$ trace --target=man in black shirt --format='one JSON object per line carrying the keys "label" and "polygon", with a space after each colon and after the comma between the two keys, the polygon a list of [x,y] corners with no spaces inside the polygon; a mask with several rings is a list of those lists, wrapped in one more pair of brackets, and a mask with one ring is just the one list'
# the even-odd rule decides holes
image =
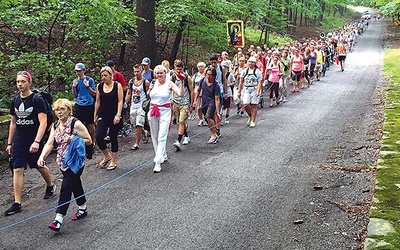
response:
{"label": "man in black shirt", "polygon": [[30,168],[36,168],[41,174],[47,185],[46,191],[44,199],[53,198],[55,187],[52,182],[49,169],[45,166],[38,166],[37,162],[44,145],[42,141],[47,125],[46,105],[44,99],[38,95],[33,93],[31,89],[32,83],[32,77],[30,73],[26,71],[22,71],[17,74],[16,82],[19,93],[13,100],[10,107],[11,118],[9,131],[8,144],[6,151],[11,155],[12,159],[13,179],[14,195],[15,201],[11,207],[5,213],[5,215],[11,215],[22,210],[21,204],[24,180],[24,170],[28,164]]}

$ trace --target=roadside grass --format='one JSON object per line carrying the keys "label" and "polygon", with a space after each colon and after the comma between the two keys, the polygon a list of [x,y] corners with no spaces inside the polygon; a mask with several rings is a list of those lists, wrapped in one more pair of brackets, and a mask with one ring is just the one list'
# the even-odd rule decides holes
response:
{"label": "roadside grass", "polygon": [[400,49],[387,49],[384,58],[384,72],[385,78],[389,80],[389,84],[387,88],[385,115],[385,121],[383,127],[383,136],[380,157],[378,164],[378,170],[376,174],[376,184],[373,202],[370,214],[370,218],[378,218],[388,220],[393,226],[397,233],[390,233],[385,236],[374,236],[368,237],[378,240],[382,240],[390,244],[382,246],[377,246],[370,249],[400,249]]}

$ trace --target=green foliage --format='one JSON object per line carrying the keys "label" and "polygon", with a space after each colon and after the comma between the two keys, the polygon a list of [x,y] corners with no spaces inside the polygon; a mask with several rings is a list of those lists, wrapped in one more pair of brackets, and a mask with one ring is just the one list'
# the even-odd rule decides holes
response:
{"label": "green foliage", "polygon": [[382,6],[379,10],[383,15],[390,17],[394,19],[397,19],[397,17],[400,13],[400,0],[394,0],[396,1],[392,1]]}
{"label": "green foliage", "polygon": [[75,0],[69,1],[61,1],[53,0],[41,2],[23,1],[1,1],[0,6],[2,10],[0,17],[0,21],[3,25],[4,40],[9,41],[1,48],[0,59],[0,65],[6,63],[7,72],[14,72],[0,79],[2,83],[1,86],[6,86],[15,80],[15,73],[20,70],[27,70],[31,72],[34,78],[34,82],[40,87],[49,86],[51,90],[63,90],[63,86],[75,76],[72,70],[76,62],[84,62],[87,66],[98,67],[104,64],[104,58],[108,58],[115,47],[130,41],[125,37],[135,29],[135,16],[133,12],[123,6],[121,1],[107,0],[95,0],[84,2]]}

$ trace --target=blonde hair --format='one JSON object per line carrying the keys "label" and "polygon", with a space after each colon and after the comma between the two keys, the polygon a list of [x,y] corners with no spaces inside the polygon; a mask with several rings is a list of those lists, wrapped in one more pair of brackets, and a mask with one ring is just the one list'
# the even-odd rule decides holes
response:
{"label": "blonde hair", "polygon": [[56,100],[53,104],[53,109],[54,111],[59,108],[60,108],[60,106],[64,105],[67,109],[69,112],[71,116],[72,114],[72,105],[71,101],[67,100],[69,99],[62,98],[60,98]]}
{"label": "blonde hair", "polygon": [[112,76],[113,75],[113,71],[112,71],[111,67],[107,66],[103,67],[102,67],[100,71],[100,74],[105,71],[106,71]]}
{"label": "blonde hair", "polygon": [[167,68],[163,65],[157,65],[154,69],[153,71],[156,73],[157,72],[160,70],[166,73],[168,72]]}

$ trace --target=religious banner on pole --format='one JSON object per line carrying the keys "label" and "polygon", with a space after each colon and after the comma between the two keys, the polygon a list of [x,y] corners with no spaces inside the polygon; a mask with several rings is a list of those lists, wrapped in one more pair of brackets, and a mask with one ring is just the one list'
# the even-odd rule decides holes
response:
{"label": "religious banner on pole", "polygon": [[243,48],[245,44],[244,39],[244,26],[243,21],[237,20],[228,20],[227,23],[227,36],[228,34],[230,44],[237,48]]}

